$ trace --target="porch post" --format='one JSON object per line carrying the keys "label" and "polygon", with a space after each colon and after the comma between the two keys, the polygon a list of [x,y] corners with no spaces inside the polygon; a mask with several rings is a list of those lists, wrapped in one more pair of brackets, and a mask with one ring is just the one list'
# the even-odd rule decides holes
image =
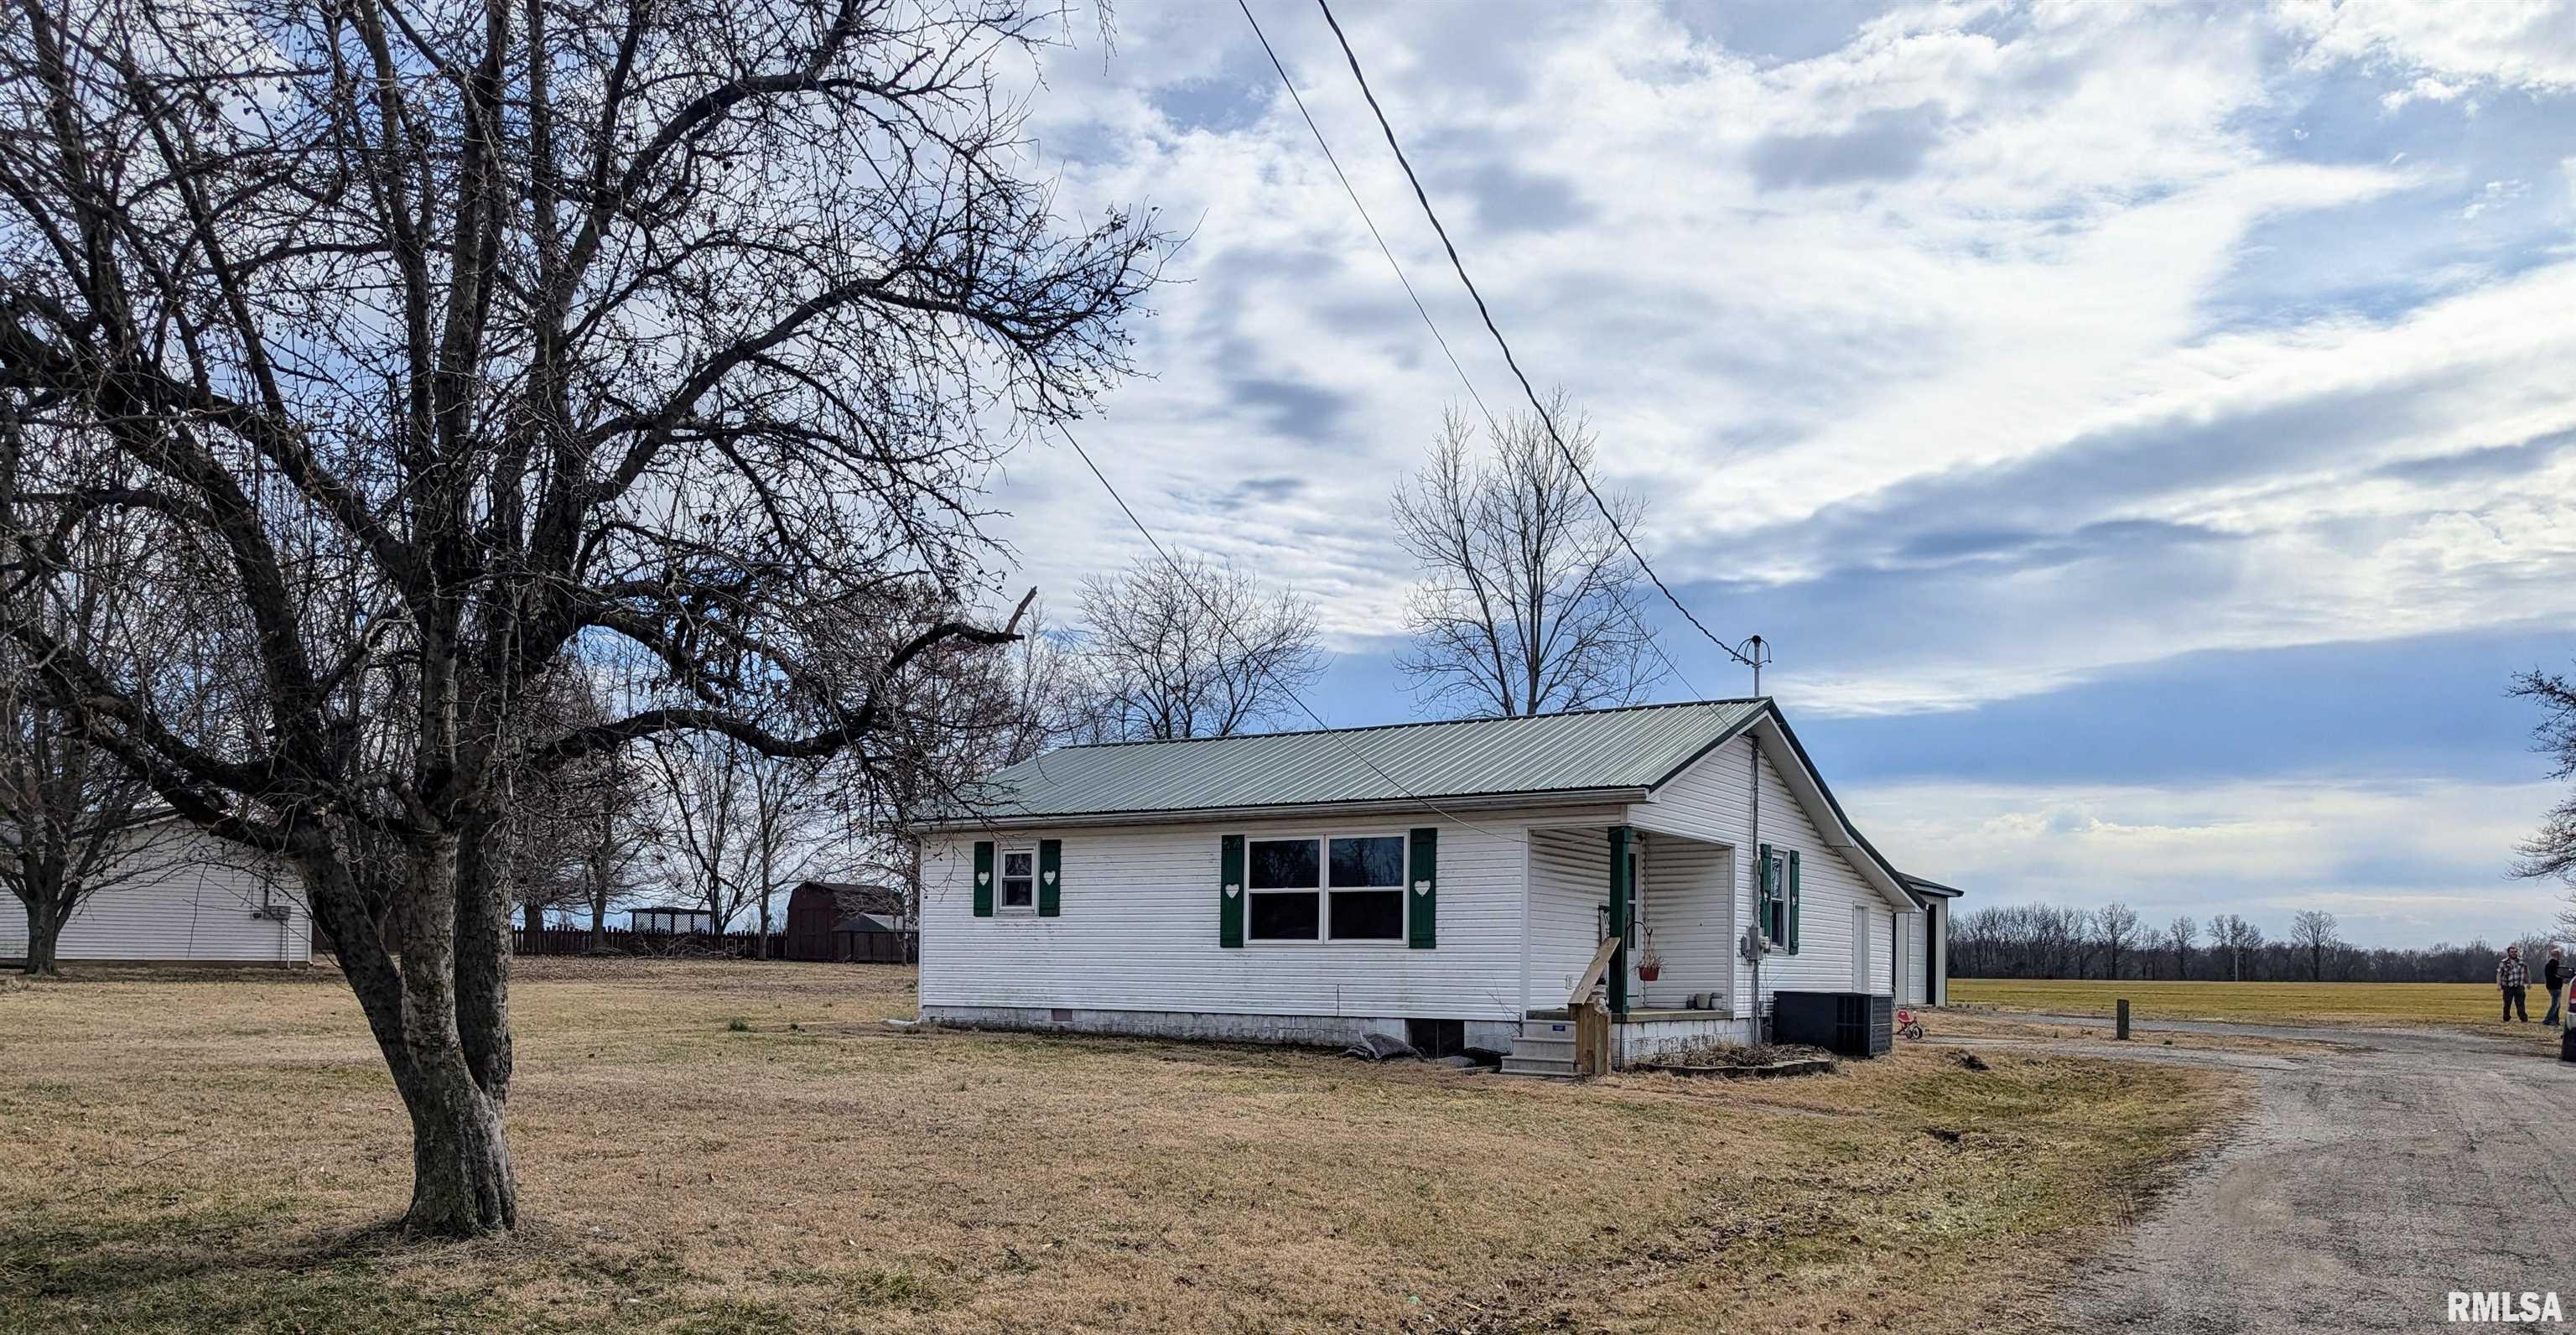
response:
{"label": "porch post", "polygon": [[1609,964],[1609,1007],[1614,1016],[1624,1017],[1628,1011],[1628,956],[1630,944],[1626,939],[1629,925],[1631,897],[1633,893],[1630,871],[1631,826],[1616,825],[1607,828],[1610,856],[1610,928],[1619,941]]}

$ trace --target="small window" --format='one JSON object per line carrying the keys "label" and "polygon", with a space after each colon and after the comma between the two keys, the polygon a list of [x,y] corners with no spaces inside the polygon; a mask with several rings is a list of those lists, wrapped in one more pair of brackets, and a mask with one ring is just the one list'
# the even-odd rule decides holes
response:
{"label": "small window", "polygon": [[1255,941],[1401,941],[1405,926],[1405,842],[1402,836],[1252,840],[1247,847],[1248,938]]}
{"label": "small window", "polygon": [[1036,850],[1032,847],[1006,849],[1001,852],[1000,889],[999,908],[1033,913],[1035,906]]}

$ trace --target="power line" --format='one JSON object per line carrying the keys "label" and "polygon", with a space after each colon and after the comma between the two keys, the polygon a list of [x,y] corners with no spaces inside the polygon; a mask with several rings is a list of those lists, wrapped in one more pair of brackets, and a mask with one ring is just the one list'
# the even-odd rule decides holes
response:
{"label": "power line", "polygon": [[1500,429],[1493,412],[1487,407],[1383,236],[1278,57],[1245,0],[1238,0],[1239,6],[1326,159],[1428,329],[1492,429],[1499,435]]}
{"label": "power line", "polygon": [[1500,348],[1506,362],[1553,441],[1626,550],[1675,609],[1708,640],[1743,665],[1756,666],[1755,655],[1746,651],[1759,644],[1759,637],[1749,637],[1742,647],[1722,641],[1678,598],[1646,559],[1598,492],[1563,439],[1494,320],[1485,301],[1465,269],[1462,260],[1365,77],[1356,54],[1325,0],[1317,0],[1383,133],[1425,213],[1440,238],[1450,262],[1473,299],[1483,323]]}
{"label": "power line", "polygon": [[[1390,247],[1271,44],[1245,0],[1238,0],[1238,5],[1323,154],[1417,312],[1485,420],[1496,442],[1503,438],[1503,428],[1484,400]],[[1664,652],[1653,632],[1631,608],[1628,616],[1636,623],[1648,648],[1694,697],[1707,698],[1685,671]]]}
{"label": "power line", "polygon": [[[1397,791],[1448,820],[1505,842],[1526,839],[1492,830],[1449,811],[1411,789],[1353,745],[1302,699],[1283,677],[1256,659],[1256,665],[1324,734]],[[1178,562],[1136,513],[1062,420],[1052,424],[1112,498],[1124,515],[1173,571],[1180,584],[1191,591],[1221,631],[1231,632],[1229,621],[1185,574]]]}

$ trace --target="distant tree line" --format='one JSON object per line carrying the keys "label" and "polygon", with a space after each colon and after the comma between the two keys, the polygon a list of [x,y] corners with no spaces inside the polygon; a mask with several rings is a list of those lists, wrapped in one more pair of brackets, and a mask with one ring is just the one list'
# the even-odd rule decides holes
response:
{"label": "distant tree line", "polygon": [[[1948,955],[1954,977],[2114,980],[2490,982],[2504,945],[2483,939],[2405,948],[2361,947],[2342,940],[2334,914],[2316,910],[2300,911],[2277,938],[2240,914],[2218,914],[2203,922],[2184,914],[2161,926],[2149,924],[2130,906],[2117,902],[2097,908],[2041,904],[1990,906],[1959,915],[1953,923]],[[2528,960],[2544,957],[2550,937],[2535,932],[2517,941]]]}

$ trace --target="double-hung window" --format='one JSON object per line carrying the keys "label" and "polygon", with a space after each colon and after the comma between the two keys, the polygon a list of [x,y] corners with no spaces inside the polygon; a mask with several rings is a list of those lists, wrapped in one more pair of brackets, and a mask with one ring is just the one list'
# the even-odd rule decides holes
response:
{"label": "double-hung window", "polygon": [[1399,942],[1404,939],[1406,847],[1402,835],[1250,839],[1247,850],[1248,938],[1253,941]]}
{"label": "double-hung window", "polygon": [[1036,908],[1035,894],[1037,853],[1034,847],[1004,848],[1000,854],[999,888],[998,907],[1005,912],[1035,913]]}

